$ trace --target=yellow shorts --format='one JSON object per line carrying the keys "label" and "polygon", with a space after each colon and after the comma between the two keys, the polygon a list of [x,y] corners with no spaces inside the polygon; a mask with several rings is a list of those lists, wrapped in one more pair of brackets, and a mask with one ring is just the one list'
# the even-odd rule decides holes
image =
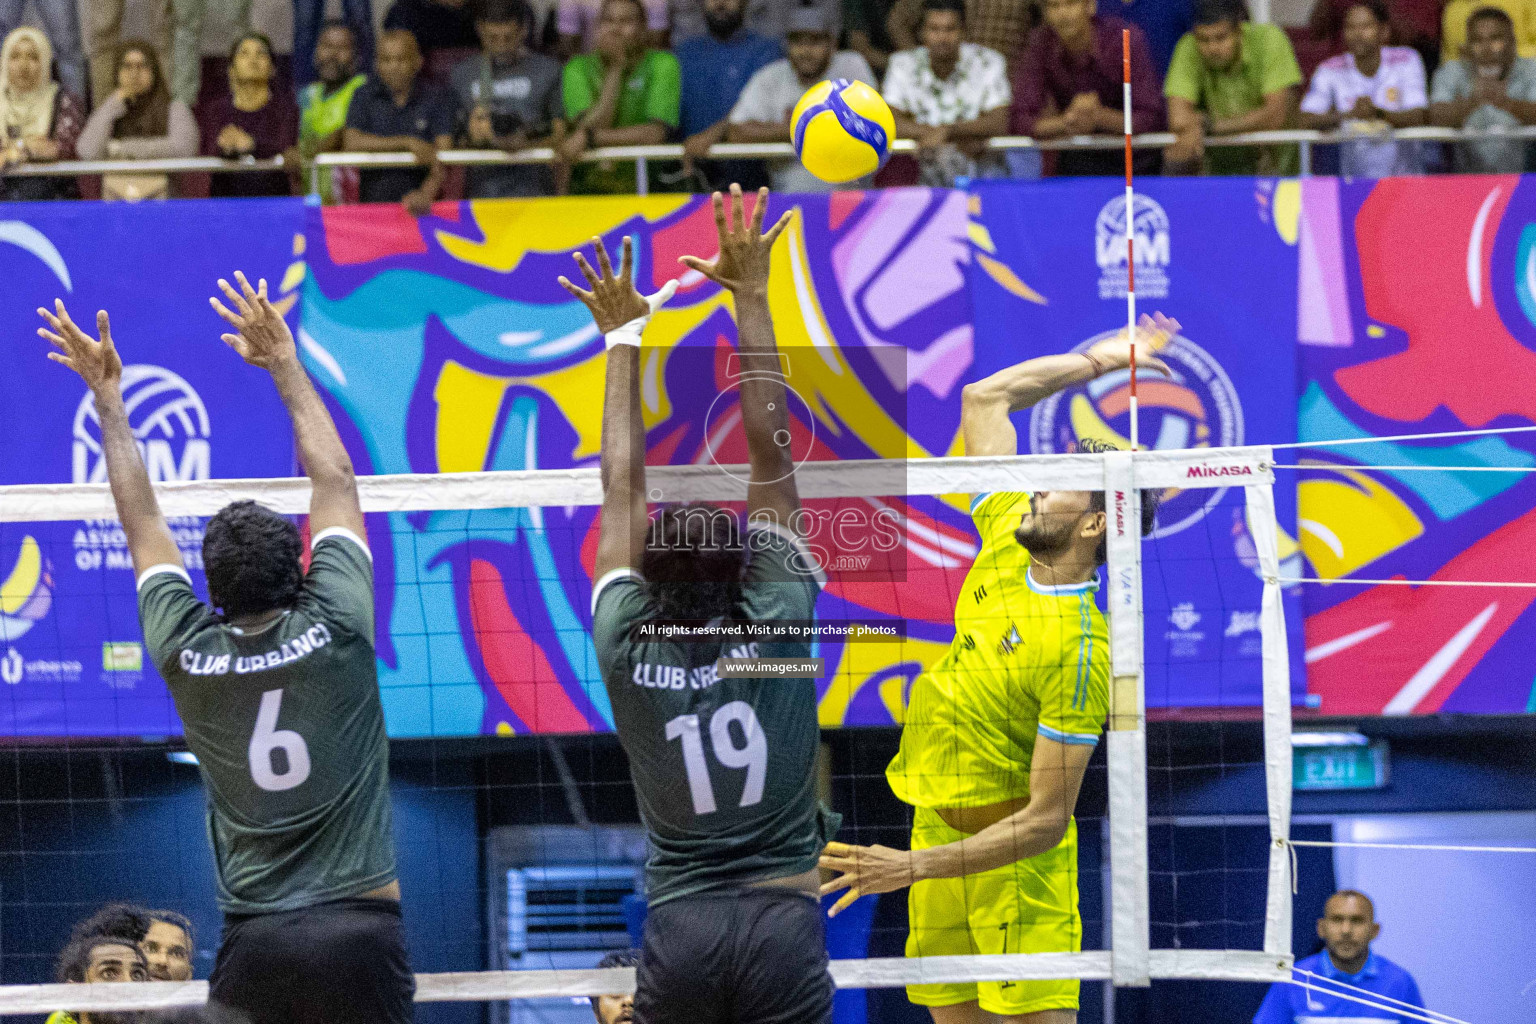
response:
{"label": "yellow shorts", "polygon": [[[1074,819],[1061,843],[1046,853],[996,869],[959,878],[922,880],[909,889],[909,934],[905,950],[907,957],[1080,951],[1082,935],[1078,904],[1076,824]],[[913,985],[906,988],[910,1002],[925,1006],[945,1006],[977,1001],[982,1009],[993,1014],[1016,1015],[1057,1008],[1078,1009],[1080,983],[1076,980],[1045,980]],[[951,828],[932,809],[916,808],[910,848],[917,850],[959,841],[968,835]]]}

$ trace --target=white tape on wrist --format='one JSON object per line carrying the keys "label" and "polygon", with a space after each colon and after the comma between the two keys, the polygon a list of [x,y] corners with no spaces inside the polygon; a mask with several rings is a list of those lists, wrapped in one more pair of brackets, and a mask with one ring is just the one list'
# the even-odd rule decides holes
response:
{"label": "white tape on wrist", "polygon": [[618,345],[640,346],[643,332],[652,317],[675,293],[678,287],[677,280],[669,280],[655,293],[644,298],[649,308],[649,312],[624,324],[605,335],[605,346],[609,351]]}

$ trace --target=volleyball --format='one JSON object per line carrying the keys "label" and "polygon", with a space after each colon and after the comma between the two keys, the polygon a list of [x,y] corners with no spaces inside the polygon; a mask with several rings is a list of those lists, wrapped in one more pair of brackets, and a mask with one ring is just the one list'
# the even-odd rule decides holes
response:
{"label": "volleyball", "polygon": [[889,107],[876,90],[863,82],[841,79],[819,83],[807,91],[795,106],[791,118],[794,148],[804,167],[816,177],[829,183],[843,183],[874,173],[884,164],[895,135],[894,117]]}

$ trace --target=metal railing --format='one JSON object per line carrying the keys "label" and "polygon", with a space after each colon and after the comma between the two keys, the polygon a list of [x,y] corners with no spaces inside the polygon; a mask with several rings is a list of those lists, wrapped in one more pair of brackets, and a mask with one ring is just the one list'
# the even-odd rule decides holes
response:
{"label": "metal railing", "polygon": [[[1294,129],[1205,137],[1206,148],[1292,144],[1299,146],[1301,175],[1311,175],[1313,145],[1371,140],[1454,142],[1490,139],[1536,139],[1536,126],[1471,130],[1434,127],[1416,127],[1371,134],[1340,131],[1326,132]],[[126,161],[102,160],[23,164],[6,169],[1,176],[33,177],[88,176],[115,173],[243,173],[283,170],[288,166],[281,157],[266,160],[199,157]],[[596,148],[584,152],[576,162],[635,161],[637,195],[647,193],[649,160],[681,160],[684,154],[679,144]],[[1040,140],[1024,136],[999,136],[986,141],[990,151],[1028,150],[1065,151],[1121,150],[1124,136],[1095,136]],[[494,150],[443,150],[437,155],[441,163],[453,166],[547,165],[555,161],[555,150],[545,146],[510,153]],[[328,167],[378,168],[420,165],[411,153],[320,153],[310,165],[310,193],[318,193],[319,174]],[[781,159],[794,157],[793,147],[787,143],[720,143],[711,148],[709,156],[715,159]],[[1134,135],[1132,142],[1136,149],[1164,149],[1177,141],[1173,132]],[[898,139],[890,146],[894,153],[912,153],[918,149],[914,140]]]}

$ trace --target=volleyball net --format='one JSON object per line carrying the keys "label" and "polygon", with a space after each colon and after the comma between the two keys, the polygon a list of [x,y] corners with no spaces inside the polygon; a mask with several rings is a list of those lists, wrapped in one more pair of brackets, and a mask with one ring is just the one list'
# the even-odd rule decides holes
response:
{"label": "volleyball net", "polygon": [[[956,596],[976,549],[968,496],[999,491],[1100,491],[1109,529],[1102,599],[1109,627],[1112,665],[1108,722],[1077,807],[1080,950],[902,957],[905,894],[866,898],[828,927],[844,942],[831,967],[839,989],[881,989],[921,983],[1067,979],[1135,987],[1162,978],[1265,982],[1288,978],[1291,959],[1290,740],[1292,693],[1270,448],[801,463],[797,475],[809,545],[830,571],[817,620],[851,627],[814,642],[826,667],[818,695],[824,732],[822,797],[845,817],[839,840],[905,848],[912,818],[884,780],[912,680],[949,646]],[[377,631],[382,691],[394,743],[395,802],[406,904],[476,906],[478,920],[435,922],[436,947],[415,949],[419,974],[418,1001],[505,1001],[509,1020],[518,1006],[629,989],[632,971],[590,969],[602,949],[629,945],[643,893],[644,844],[619,747],[604,733],[612,719],[589,639],[590,552],[601,489],[597,468],[358,478],[378,575]],[[69,755],[63,779],[46,754],[18,745],[10,752],[16,864],[38,880],[0,894],[0,910],[12,920],[86,916],[114,884],[84,877],[105,869],[124,899],[180,905],[211,902],[196,871],[135,884],[96,832],[73,831],[89,809],[155,806],[157,785],[144,758],[185,757],[175,740],[90,739],[78,732],[50,741]],[[12,548],[30,538],[45,565],[78,557],[83,532],[111,533],[114,510],[107,485],[0,487],[0,541]],[[1209,750],[1192,761],[1148,740],[1148,697],[1165,704],[1180,672],[1206,673],[1212,702],[1247,703],[1262,726],[1261,748],[1241,748],[1219,717],[1207,724]],[[250,499],[299,518],[308,508],[306,479],[181,482],[157,487],[163,513],[180,527],[185,553],[196,556],[203,520],[233,500]],[[197,1003],[207,996],[202,982],[137,986],[0,985],[0,1013],[151,1008]],[[1253,823],[1204,822],[1206,841],[1189,847],[1166,814],[1148,814],[1193,778],[1227,780],[1234,803],[1264,808],[1259,863],[1236,848],[1254,842]],[[740,509],[749,475],[745,466],[652,466],[647,473],[652,502],[708,501]],[[1206,532],[1209,558],[1165,557],[1161,536],[1141,537],[1141,493],[1211,495],[1187,529]],[[101,576],[100,611],[128,641],[138,636],[129,572]],[[1240,626],[1203,660],[1176,663],[1178,643],[1201,619]],[[60,869],[81,874],[78,905],[48,903],[27,890]],[[149,681],[111,697],[128,717],[152,701],[173,718],[168,696]],[[1184,607],[1181,585],[1204,576],[1228,607]],[[479,846],[479,867],[433,867],[433,860],[464,840]],[[25,722],[24,700],[47,696],[26,683],[8,687],[14,722]],[[198,861],[202,834],[174,836],[181,861]],[[28,846],[36,820],[51,821],[57,843]],[[64,627],[54,626],[60,663],[79,658]],[[1144,640],[1151,622],[1163,654],[1149,666]],[[428,813],[401,807],[414,799],[435,802]],[[461,699],[490,680],[466,713]],[[53,949],[37,948],[35,978]]]}

